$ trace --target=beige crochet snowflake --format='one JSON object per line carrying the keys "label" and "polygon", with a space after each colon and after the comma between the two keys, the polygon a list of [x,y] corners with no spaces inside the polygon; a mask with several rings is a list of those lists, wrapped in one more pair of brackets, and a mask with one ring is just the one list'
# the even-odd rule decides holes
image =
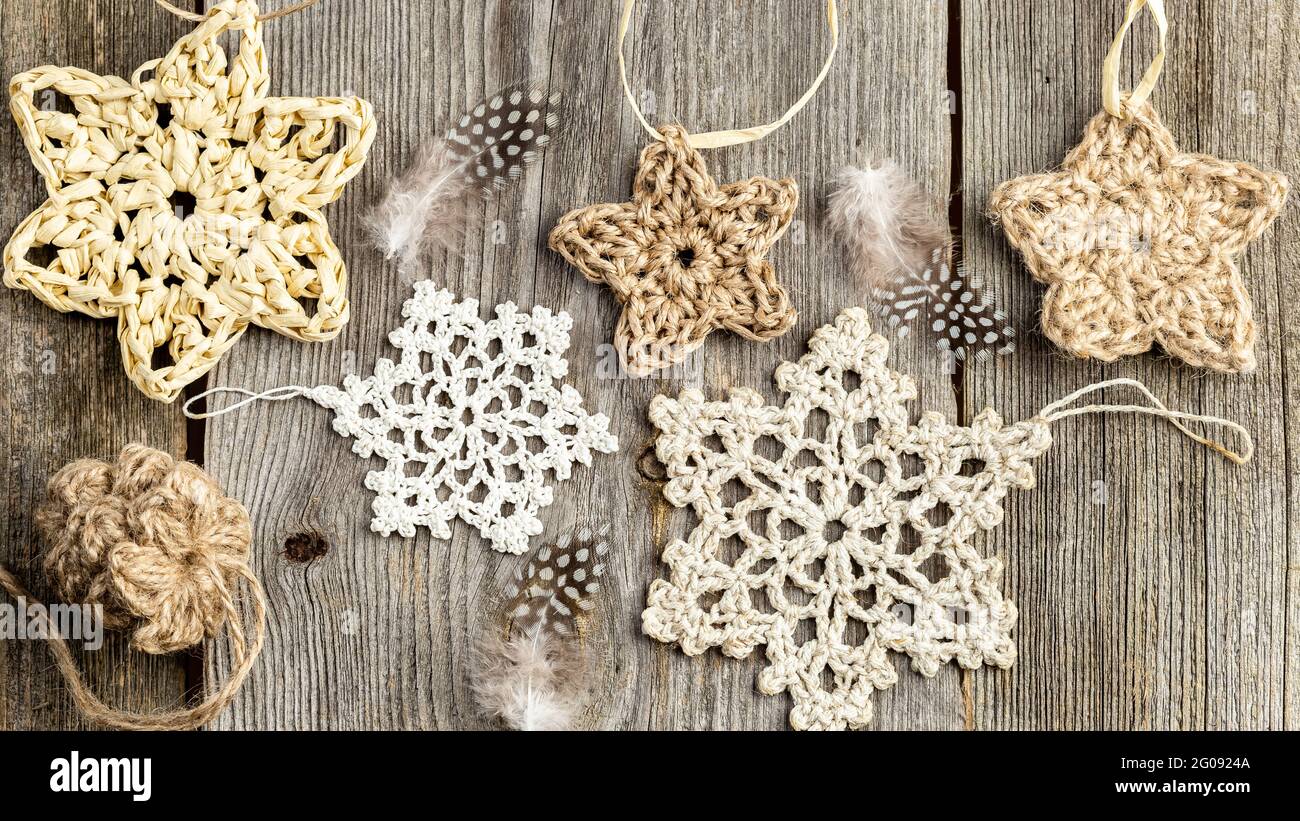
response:
{"label": "beige crochet snowflake", "polygon": [[[150,397],[171,402],[185,386],[210,369],[252,322],[298,340],[317,341],[334,337],[348,319],[345,266],[319,209],[339,197],[346,182],[359,172],[375,134],[371,107],[361,99],[272,97],[255,2],[224,0],[165,57],[144,63],[128,81],[79,69],[45,66],[15,76],[11,83],[11,110],[48,191],[48,200],[18,226],[4,251],[5,285],[29,291],[56,310],[117,319],[123,364],[130,379]],[[229,63],[219,39],[228,31],[241,32],[238,51]]]}
{"label": "beige crochet snowflake", "polygon": [[1048,423],[1042,416],[1009,426],[987,408],[967,427],[954,426],[933,412],[911,425],[907,403],[917,398],[913,381],[886,368],[887,341],[871,331],[867,311],[854,307],[813,335],[807,356],[776,368],[776,384],[788,396],[783,405],[769,406],[751,389],[735,389],[728,400],[708,402],[699,391],[686,390],[676,400],[660,395],[651,404],[650,419],[659,430],[656,452],[669,471],[665,497],[677,507],[691,507],[699,521],[686,540],[673,541],[662,554],[672,574],[651,584],[642,625],[647,634],[695,656],[714,646],[739,659],[765,644],[768,664],[757,680],[763,694],[792,693],[791,724],[798,729],[860,728],[871,720],[871,691],[892,687],[897,677],[888,651],[908,654],[915,670],[929,677],[954,657],[963,667],[1010,666],[1016,653],[1010,636],[1017,609],[999,593],[1002,563],[982,555],[970,545],[975,532],[998,526],[1007,489],[1034,486],[1030,461],[1051,445]]}

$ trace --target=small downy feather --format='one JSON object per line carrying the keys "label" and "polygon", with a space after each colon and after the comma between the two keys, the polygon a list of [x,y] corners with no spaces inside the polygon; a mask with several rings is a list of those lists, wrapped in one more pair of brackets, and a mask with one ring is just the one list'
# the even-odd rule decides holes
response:
{"label": "small downy feather", "polygon": [[476,647],[473,691],[482,710],[516,730],[568,730],[586,702],[588,664],[576,635],[576,614],[592,609],[594,596],[599,592],[608,545],[604,538],[585,529],[573,539],[566,535],[557,544],[539,547],[507,589],[504,613],[507,626],[504,630],[490,629]]}
{"label": "small downy feather", "polygon": [[569,643],[550,633],[540,632],[531,637],[513,632],[508,638],[494,632],[482,640],[476,649],[476,678],[473,686],[476,699],[485,712],[504,721],[512,729],[524,731],[562,731],[572,729],[574,719],[583,706],[581,682],[586,674],[582,661]]}
{"label": "small downy feather", "polygon": [[851,267],[867,287],[888,325],[905,337],[914,325],[923,324],[933,335],[939,348],[961,361],[969,357],[982,358],[1013,351],[1015,331],[1005,315],[991,305],[987,297],[952,264],[953,243],[947,223],[935,216],[935,202],[894,162],[889,160],[868,169],[845,168],[837,178],[837,187],[829,199],[829,224],[849,249]]}
{"label": "small downy feather", "polygon": [[947,224],[934,216],[935,202],[891,159],[876,166],[860,169],[849,167],[841,170],[837,177],[835,190],[829,198],[829,219],[831,227],[849,247],[854,270],[868,282],[886,280],[900,270],[915,271],[927,263],[934,248],[948,243],[950,234]]}
{"label": "small downy feather", "polygon": [[371,214],[367,222],[376,244],[388,260],[398,256],[401,269],[408,269],[428,246],[451,248],[461,239],[468,217],[468,180],[465,175],[465,160],[443,139],[435,139],[423,146],[415,163],[406,174],[392,182],[384,200]]}
{"label": "small downy feather", "polygon": [[511,85],[486,98],[457,120],[457,125],[440,138],[426,140],[409,170],[391,183],[385,198],[370,216],[369,225],[376,244],[388,259],[399,258],[402,269],[410,269],[427,248],[454,249],[465,234],[475,196],[488,199],[518,180],[526,167],[537,160],[558,124],[559,94],[548,95],[535,85]]}

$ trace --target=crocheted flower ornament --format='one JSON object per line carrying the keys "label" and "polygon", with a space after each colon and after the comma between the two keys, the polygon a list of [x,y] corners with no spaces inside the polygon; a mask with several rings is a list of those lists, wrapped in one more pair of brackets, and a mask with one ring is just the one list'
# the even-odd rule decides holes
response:
{"label": "crocheted flower ornament", "polygon": [[766,255],[789,226],[799,198],[795,181],[760,178],[719,186],[709,175],[699,152],[689,146],[687,133],[677,125],[660,127],[662,137],[642,150],[631,202],[598,204],[568,212],[550,233],[549,245],[591,281],[608,285],[624,308],[615,333],[615,345],[629,374],[641,377],[683,361],[713,330],[721,327],[753,341],[766,341],[786,333],[797,316]]}
{"label": "crocheted flower ornament", "polygon": [[1149,104],[1127,108],[1123,119],[1102,111],[1091,120],[1081,143],[1067,156],[1061,172],[1021,177],[1002,184],[994,193],[989,208],[1036,278],[1048,285],[1042,312],[1042,327],[1048,338],[1074,355],[1108,360],[1149,350],[1154,343],[1190,364],[1227,373],[1253,370],[1256,332],[1249,296],[1234,260],[1282,211],[1289,181],[1279,173],[1203,155],[1182,153]]}
{"label": "crocheted flower ornament", "polygon": [[[11,110],[48,191],[48,200],[18,226],[4,251],[5,285],[29,291],[56,310],[117,319],[123,364],[131,381],[151,398],[171,402],[185,386],[209,370],[252,322],[304,342],[333,338],[348,319],[345,266],[319,209],[339,197],[345,184],[359,172],[375,134],[371,107],[361,99],[272,97],[256,4],[248,0],[224,0],[165,57],[144,63],[128,81],[75,68],[42,67],[16,76],[11,83]],[[229,64],[219,38],[229,30],[242,33],[238,52]],[[76,113],[56,110],[57,95],[68,98]]]}
{"label": "crocheted flower ornament", "polygon": [[809,354],[776,368],[776,385],[788,396],[782,405],[769,406],[751,389],[734,389],[728,400],[707,402],[699,391],[685,390],[677,400],[659,395],[651,404],[650,419],[658,429],[657,452],[670,476],[663,493],[673,505],[692,508],[699,522],[686,539],[674,541],[662,552],[671,577],[651,583],[642,623],[646,634],[695,656],[714,646],[739,659],[765,644],[768,663],[757,683],[764,694],[792,693],[790,723],[797,729],[860,728],[872,719],[871,693],[897,682],[889,650],[907,654],[916,670],[929,677],[954,657],[963,667],[1010,666],[1016,654],[1010,635],[1018,611],[999,591],[1002,562],[981,556],[970,544],[975,533],[999,525],[1006,491],[1035,485],[1030,462],[1052,443],[1047,421],[1041,417],[1008,426],[986,408],[969,427],[956,427],[934,412],[909,425],[907,403],[917,397],[913,380],[886,369],[887,341],[871,331],[867,311],[854,307],[812,335]]}
{"label": "crocheted flower ornament", "polygon": [[131,631],[133,647],[156,655],[187,649],[219,634],[230,615],[230,599],[239,576],[247,574],[251,528],[247,511],[238,501],[224,496],[221,487],[199,467],[143,445],[130,445],[113,464],[87,458],[68,465],[49,480],[47,500],[38,511],[37,522],[49,546],[44,567],[64,602],[100,602],[106,627]]}

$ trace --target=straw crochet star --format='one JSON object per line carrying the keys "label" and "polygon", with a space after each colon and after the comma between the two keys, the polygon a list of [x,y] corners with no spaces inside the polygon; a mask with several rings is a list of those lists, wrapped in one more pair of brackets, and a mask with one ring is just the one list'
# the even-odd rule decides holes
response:
{"label": "straw crochet star", "polygon": [[719,186],[709,175],[699,152],[689,146],[686,131],[674,125],[659,128],[662,138],[643,149],[631,202],[597,204],[565,214],[550,234],[550,246],[592,281],[609,285],[624,308],[615,333],[615,345],[629,374],[641,377],[683,361],[714,329],[724,328],[752,341],[766,341],[787,332],[797,316],[766,255],[788,227],[798,204],[798,189],[794,181],[761,178]]}
{"label": "straw crochet star", "polygon": [[1190,364],[1224,372],[1248,372],[1256,366],[1251,302],[1234,258],[1278,216],[1287,195],[1288,180],[1279,173],[1203,155],[1182,153],[1149,104],[1142,104],[1120,119],[1104,111],[1091,120],[1081,143],[1068,155],[1060,173],[1024,176],[1005,183],[995,191],[989,208],[1036,278],[1048,285],[1041,316],[1044,334],[1071,354],[1108,361],[1149,350],[1153,343]]}
{"label": "straw crochet star", "polygon": [[[5,285],[30,291],[55,310],[117,319],[123,364],[131,381],[151,398],[169,402],[216,363],[252,323],[305,342],[333,338],[347,321],[346,269],[319,209],[339,197],[346,182],[359,172],[375,134],[371,106],[358,98],[268,97],[269,77],[255,2],[224,0],[165,57],[144,63],[128,81],[75,68],[41,67],[16,76],[11,83],[11,109],[48,193],[48,200],[18,226],[4,251]],[[242,33],[237,54],[230,63],[218,39],[228,30]],[[71,104],[59,111],[60,96]]]}

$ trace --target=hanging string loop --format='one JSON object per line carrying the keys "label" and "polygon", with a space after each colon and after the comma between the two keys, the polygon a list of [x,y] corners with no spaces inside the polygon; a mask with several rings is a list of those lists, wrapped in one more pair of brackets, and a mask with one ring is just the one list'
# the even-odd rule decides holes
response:
{"label": "hanging string loop", "polygon": [[[1253,457],[1254,443],[1248,431],[1238,423],[1218,417],[1170,410],[1142,383],[1134,379],[1118,378],[1093,384],[1078,390],[1044,407],[1037,416],[1049,423],[1073,416],[1109,413],[1137,413],[1151,415],[1168,420],[1186,436],[1237,464],[1245,464]],[[1150,401],[1152,405],[1118,404],[1093,404],[1077,407],[1068,407],[1081,397],[1112,387],[1134,387]],[[1233,450],[1223,443],[1198,434],[1185,425],[1185,421],[1226,429],[1233,432],[1242,442],[1241,450]]]}
{"label": "hanging string loop", "polygon": [[[316,4],[321,0],[301,0],[301,1],[265,14],[261,14],[256,17],[257,22],[263,22],[286,16],[306,9]],[[167,0],[154,0],[157,4],[174,15],[193,22],[201,22],[207,19],[207,15],[186,10],[178,7]]]}
{"label": "hanging string loop", "polygon": [[[716,131],[690,135],[688,142],[691,147],[697,149],[717,148],[741,144],[758,140],[781,127],[796,115],[813,97],[828,74],[834,59],[838,43],[838,14],[836,0],[826,0],[826,11],[831,40],[831,47],[821,71],[807,90],[779,119],[767,124],[747,128]],[[663,141],[664,137],[646,119],[632,92],[627,75],[624,46],[636,0],[624,0],[617,40],[619,70],[624,92],[633,112],[644,128],[655,140]]]}
{"label": "hanging string loop", "polygon": [[[1163,0],[1130,0],[1125,17],[1114,39],[1103,64],[1102,81],[1103,106],[1112,116],[1122,118],[1127,108],[1134,108],[1144,103],[1150,96],[1162,71],[1165,58],[1168,26]],[[1119,83],[1120,61],[1126,34],[1137,16],[1144,7],[1149,10],[1156,23],[1159,34],[1159,49],[1136,88],[1126,96],[1122,93]]]}
{"label": "hanging string loop", "polygon": [[[207,390],[187,400],[182,407],[183,414],[188,418],[198,420],[218,417],[238,410],[250,404],[260,401],[282,401],[302,396],[310,398],[316,389],[297,385],[276,387],[262,392],[255,392],[235,387],[219,387]],[[246,397],[226,407],[196,413],[191,407],[196,403],[204,401],[210,397],[224,394],[234,394]]]}

